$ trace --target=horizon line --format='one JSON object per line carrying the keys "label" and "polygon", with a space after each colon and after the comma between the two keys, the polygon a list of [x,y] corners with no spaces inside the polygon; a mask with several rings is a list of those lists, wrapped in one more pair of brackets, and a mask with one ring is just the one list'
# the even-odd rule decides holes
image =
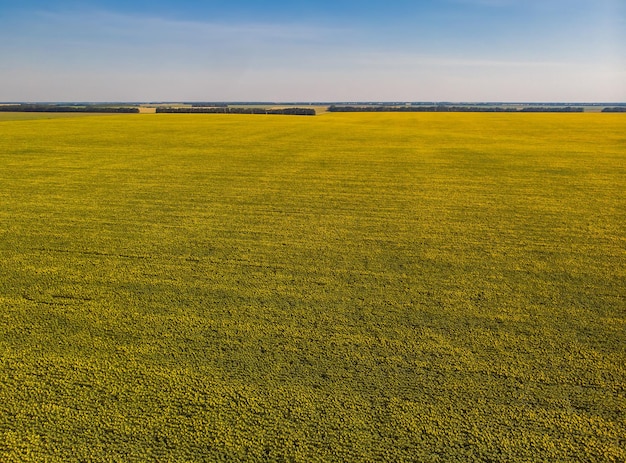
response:
{"label": "horizon line", "polygon": [[221,104],[244,105],[321,105],[334,105],[338,104],[347,105],[462,105],[575,105],[590,106],[613,105],[626,105],[626,101],[509,101],[483,101],[479,100],[473,101],[429,100],[338,100],[328,101],[306,100],[280,101],[256,100],[164,100],[142,101],[107,100],[97,101],[76,100],[40,101],[0,101],[0,105],[16,105],[39,104],[58,105],[62,104],[77,105],[110,105],[115,104],[136,105],[177,104]]}

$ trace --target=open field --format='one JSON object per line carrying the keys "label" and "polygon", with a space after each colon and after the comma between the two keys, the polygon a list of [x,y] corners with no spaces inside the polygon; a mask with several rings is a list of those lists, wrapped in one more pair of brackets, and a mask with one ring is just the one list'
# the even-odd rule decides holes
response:
{"label": "open field", "polygon": [[87,116],[32,120],[0,120],[0,461],[142,461],[626,461],[626,116],[602,114],[327,114],[316,117],[156,114]]}

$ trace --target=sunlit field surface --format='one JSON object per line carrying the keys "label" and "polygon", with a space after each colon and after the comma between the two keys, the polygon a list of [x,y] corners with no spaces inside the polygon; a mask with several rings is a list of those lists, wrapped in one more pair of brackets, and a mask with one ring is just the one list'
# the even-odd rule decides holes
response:
{"label": "sunlit field surface", "polygon": [[315,117],[149,114],[0,121],[0,460],[4,462],[139,461],[626,461],[626,116],[601,114],[326,114]]}

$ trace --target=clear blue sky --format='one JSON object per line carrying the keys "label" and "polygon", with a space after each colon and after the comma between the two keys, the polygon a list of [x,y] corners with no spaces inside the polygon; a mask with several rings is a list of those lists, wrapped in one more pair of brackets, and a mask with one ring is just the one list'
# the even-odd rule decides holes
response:
{"label": "clear blue sky", "polygon": [[280,0],[276,1],[230,0],[0,0],[0,101],[364,101],[626,101],[626,0]]}

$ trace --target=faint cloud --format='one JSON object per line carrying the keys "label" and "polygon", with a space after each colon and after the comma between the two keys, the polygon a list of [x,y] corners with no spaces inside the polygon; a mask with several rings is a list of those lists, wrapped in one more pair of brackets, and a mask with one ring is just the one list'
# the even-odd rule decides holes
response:
{"label": "faint cloud", "polygon": [[485,7],[497,7],[499,8],[504,7],[508,7],[520,3],[519,0],[450,0],[448,1],[454,4],[459,4],[472,6]]}
{"label": "faint cloud", "polygon": [[82,12],[66,14],[39,12],[31,23],[29,36],[24,44],[29,50],[21,59],[37,60],[45,64],[75,67],[79,69],[123,65],[131,69],[159,69],[170,66],[185,67],[191,71],[206,69],[233,68],[245,68],[252,64],[256,66],[271,65],[292,61],[303,64],[314,55],[320,55],[341,44],[351,34],[345,29],[299,24],[235,23],[170,20],[165,18],[124,15],[101,11]]}
{"label": "faint cloud", "polygon": [[419,67],[423,66],[434,67],[461,68],[469,67],[480,68],[484,67],[497,68],[554,68],[573,65],[571,63],[555,61],[519,60],[495,59],[473,58],[435,55],[402,53],[375,52],[373,53],[363,53],[354,60],[360,65],[368,67]]}
{"label": "faint cloud", "polygon": [[252,42],[282,40],[310,42],[327,41],[329,37],[346,32],[345,29],[313,26],[306,24],[235,23],[174,20],[150,16],[124,15],[102,11],[64,14],[41,11],[38,15],[40,21],[50,29],[56,30],[60,35],[74,36],[78,34],[86,38],[100,39],[104,36],[111,38],[134,38],[159,42],[166,40],[189,39],[211,39],[234,40],[245,42]]}

